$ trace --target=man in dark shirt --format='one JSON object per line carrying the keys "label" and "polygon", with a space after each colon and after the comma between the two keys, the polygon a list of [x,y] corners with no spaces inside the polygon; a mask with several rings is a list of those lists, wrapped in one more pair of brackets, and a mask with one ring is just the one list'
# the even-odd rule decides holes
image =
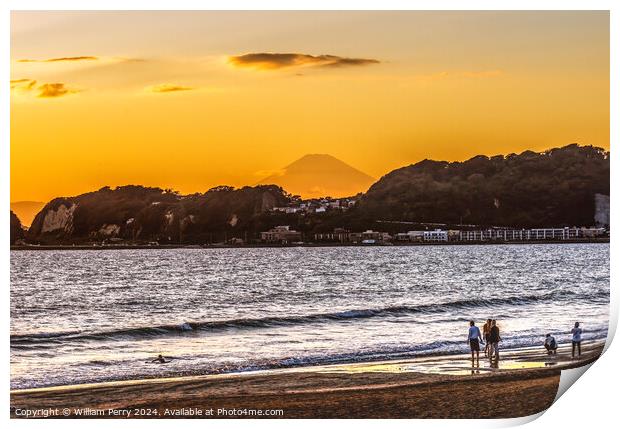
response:
{"label": "man in dark shirt", "polygon": [[489,353],[490,358],[492,361],[494,356],[496,361],[499,360],[499,342],[502,340],[500,335],[500,331],[496,323],[496,320],[492,320],[491,325],[491,329],[490,329],[488,342],[492,345]]}
{"label": "man in dark shirt", "polygon": [[557,354],[557,343],[555,338],[549,333],[547,333],[546,336],[545,343],[544,341],[544,346],[550,356],[552,354]]}

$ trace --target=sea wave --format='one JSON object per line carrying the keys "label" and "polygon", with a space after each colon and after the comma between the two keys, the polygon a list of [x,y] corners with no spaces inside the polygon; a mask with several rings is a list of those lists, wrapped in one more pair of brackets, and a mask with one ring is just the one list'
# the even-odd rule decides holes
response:
{"label": "sea wave", "polygon": [[[165,356],[173,362],[163,369],[159,366],[145,365],[151,361],[142,358],[105,360],[96,359],[85,362],[77,362],[72,366],[79,367],[85,364],[89,367],[108,368],[131,368],[131,370],[119,372],[115,370],[99,373],[89,372],[78,376],[65,374],[31,380],[13,379],[11,383],[11,389],[20,389],[73,384],[93,383],[137,379],[237,373],[312,366],[387,361],[394,361],[431,356],[444,356],[465,353],[470,350],[463,340],[443,340],[423,344],[401,345],[390,345],[374,349],[334,353],[298,355],[282,357],[251,359],[244,361],[225,361],[213,362],[212,357],[205,355]],[[542,332],[514,335],[505,339],[501,344],[502,351],[533,347],[541,347],[545,336]],[[588,330],[586,341],[591,342],[604,342],[608,332],[606,327]],[[561,346],[570,346],[570,335],[565,332],[553,332]]]}
{"label": "sea wave", "polygon": [[[574,298],[578,295],[582,298],[594,300],[600,298],[596,292],[588,297],[569,291],[557,291],[544,294],[529,295],[498,298],[461,300],[428,304],[391,306],[379,308],[353,309],[341,311],[287,316],[271,316],[259,318],[243,318],[198,322],[185,322],[180,324],[130,328],[98,332],[77,331],[23,334],[17,334],[11,335],[10,340],[11,347],[16,348],[33,345],[57,344],[68,341],[125,340],[129,338],[136,339],[167,335],[175,335],[190,334],[196,331],[218,331],[234,329],[263,329],[277,327],[324,323],[361,319],[388,317],[395,317],[419,314],[433,314],[450,313],[456,318],[473,314],[475,309],[489,309],[500,306],[511,305],[521,306],[538,302],[564,300]],[[459,315],[455,311],[467,311],[466,315]]]}

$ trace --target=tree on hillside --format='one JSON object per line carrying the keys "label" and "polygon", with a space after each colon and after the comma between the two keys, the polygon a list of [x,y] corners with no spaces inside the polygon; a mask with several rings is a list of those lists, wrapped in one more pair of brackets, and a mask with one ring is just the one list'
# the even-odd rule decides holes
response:
{"label": "tree on hillside", "polygon": [[393,171],[372,186],[354,210],[356,217],[369,220],[373,219],[423,222],[462,223],[490,226],[511,226],[520,227],[592,225],[594,217],[594,197],[596,193],[609,195],[609,153],[600,148],[575,144],[539,153],[528,151],[515,155],[487,157],[480,155],[463,162],[444,162],[425,160],[413,165]]}

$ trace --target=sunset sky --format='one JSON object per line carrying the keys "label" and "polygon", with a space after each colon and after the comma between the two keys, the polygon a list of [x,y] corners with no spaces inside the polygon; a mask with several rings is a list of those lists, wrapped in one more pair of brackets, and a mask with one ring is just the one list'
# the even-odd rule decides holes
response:
{"label": "sunset sky", "polygon": [[203,192],[215,185],[253,185],[307,153],[327,153],[377,178],[393,169],[424,159],[463,160],[480,153],[487,155],[545,149],[575,142],[609,148],[609,14],[603,12],[191,12],[13,12],[11,22],[11,201],[46,201],[54,197],[75,195],[109,185],[139,184],[173,188],[184,193]]}

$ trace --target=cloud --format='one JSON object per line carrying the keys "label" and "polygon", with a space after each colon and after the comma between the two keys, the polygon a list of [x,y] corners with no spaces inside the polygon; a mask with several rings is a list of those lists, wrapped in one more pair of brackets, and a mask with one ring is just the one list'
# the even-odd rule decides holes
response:
{"label": "cloud", "polygon": [[44,83],[36,89],[40,92],[36,97],[43,98],[54,98],[64,96],[78,91],[71,89],[67,88],[64,83]]}
{"label": "cloud", "polygon": [[326,59],[326,63],[321,66],[326,67],[339,67],[356,66],[360,66],[374,64],[379,64],[381,61],[374,59],[354,58],[338,57],[329,55],[321,56],[321,57]]}
{"label": "cloud", "polygon": [[77,56],[75,57],[63,57],[46,59],[42,60],[32,59],[18,59],[17,62],[25,63],[36,62],[40,63],[59,62],[87,61],[97,60],[100,58],[93,56]]}
{"label": "cloud", "polygon": [[64,83],[43,83],[37,86],[37,81],[32,79],[16,79],[10,81],[11,85],[11,90],[18,90],[22,92],[28,92],[37,91],[36,97],[41,98],[55,98],[79,92],[81,91],[67,87]]}
{"label": "cloud", "polygon": [[159,93],[163,93],[183,91],[187,91],[195,89],[195,88],[185,86],[169,84],[159,84],[161,85],[156,85],[149,88],[151,92]]}
{"label": "cloud", "polygon": [[254,173],[254,175],[265,178],[268,178],[273,176],[277,177],[282,176],[286,173],[286,169],[275,169],[273,170],[259,170]]}
{"label": "cloud", "polygon": [[333,55],[319,55],[315,56],[307,54],[293,53],[249,53],[241,55],[229,57],[229,63],[237,67],[244,67],[269,70],[298,66],[311,66],[335,68],[337,67],[360,66],[381,63],[375,59],[341,57]]}
{"label": "cloud", "polygon": [[504,73],[500,70],[485,70],[487,71],[462,72],[461,75],[462,77],[473,78],[481,78],[496,77],[501,75]]}
{"label": "cloud", "polygon": [[32,89],[36,84],[37,82],[36,80],[23,78],[24,79],[19,79],[11,80],[10,83],[10,88],[13,89],[18,89],[28,91]]}
{"label": "cloud", "polygon": [[147,62],[147,60],[143,58],[122,57],[121,57],[116,57],[113,59],[119,62],[132,63],[142,63]]}
{"label": "cloud", "polygon": [[453,72],[444,71],[436,73],[424,75],[417,75],[416,79],[424,81],[435,81],[447,79],[453,79],[457,78],[464,79],[472,79],[491,78],[500,76],[504,73],[500,70],[484,70],[482,71],[451,71]]}

